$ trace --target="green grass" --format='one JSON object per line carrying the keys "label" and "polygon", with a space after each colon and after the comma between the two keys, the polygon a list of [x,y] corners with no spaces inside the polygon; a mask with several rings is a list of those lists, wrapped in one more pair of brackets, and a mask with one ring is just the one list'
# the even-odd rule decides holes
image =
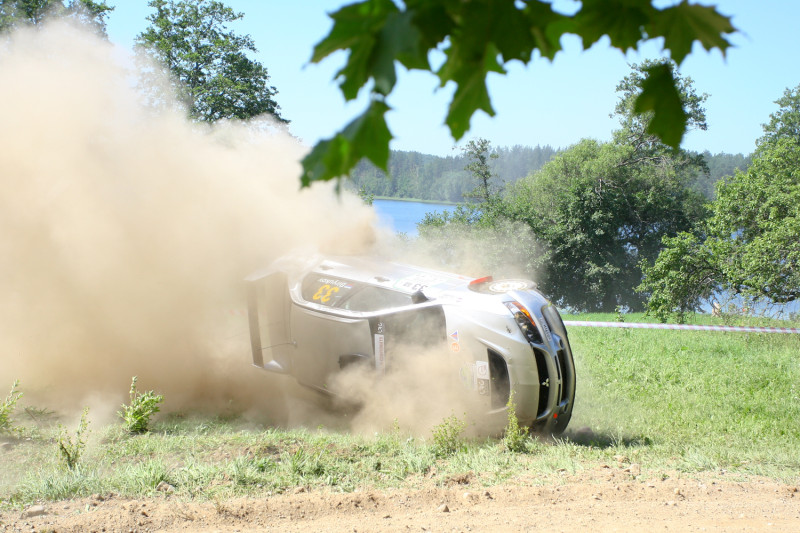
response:
{"label": "green grass", "polygon": [[[151,433],[131,436],[121,424],[93,430],[79,467],[71,472],[59,463],[52,424],[31,425],[4,440],[12,445],[4,451],[0,490],[3,506],[19,507],[27,502],[109,493],[135,497],[158,495],[159,482],[169,483],[179,498],[210,499],[285,492],[301,487],[347,492],[362,488],[413,487],[469,481],[485,486],[501,483],[559,483],[560,475],[614,463],[620,455],[641,466],[641,480],[668,475],[717,475],[723,471],[738,477],[761,476],[792,483],[800,483],[800,338],[796,335],[572,327],[569,331],[578,371],[576,406],[569,430],[555,441],[526,440],[519,453],[509,453],[498,437],[464,442],[450,455],[441,455],[431,434],[426,438],[394,431],[367,436],[338,431],[257,427],[238,419],[165,416],[153,423]],[[614,314],[567,318],[614,321]],[[640,321],[642,317],[625,315],[625,321]]]}

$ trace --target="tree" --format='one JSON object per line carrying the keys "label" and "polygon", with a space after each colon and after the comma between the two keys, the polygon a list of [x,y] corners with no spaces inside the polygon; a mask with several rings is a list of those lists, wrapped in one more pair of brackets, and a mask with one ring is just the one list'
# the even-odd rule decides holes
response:
{"label": "tree", "polygon": [[775,303],[785,303],[800,297],[800,137],[786,136],[762,144],[757,151],[753,163],[747,172],[737,172],[731,180],[721,183],[717,190],[717,197],[713,205],[713,215],[709,222],[709,236],[707,246],[721,264],[724,283],[736,292],[754,298],[766,298]]}
{"label": "tree", "polygon": [[687,248],[680,242],[665,241],[667,246],[652,266],[644,265],[646,275],[640,289],[649,295],[648,309],[663,318],[670,314],[698,310],[699,303],[689,285],[694,282],[690,277],[683,280],[674,276],[677,266],[671,258],[676,255],[676,250],[682,251],[684,264],[713,275],[713,284],[723,290],[752,299],[776,303],[791,302],[800,296],[800,175],[800,86],[793,90],[787,90],[776,103],[780,106],[764,127],[765,135],[758,140],[752,163],[746,171],[736,171],[733,177],[718,183],[715,200],[711,205],[712,214],[707,224],[694,234],[692,247]]}
{"label": "tree", "polygon": [[104,1],[82,0],[70,0],[66,2],[62,0],[1,0],[0,5],[0,31],[7,31],[25,24],[35,25],[39,24],[49,17],[60,16],[69,16],[88,24],[105,36],[106,32],[105,16],[115,8]]}
{"label": "tree", "polygon": [[655,151],[663,152],[666,148],[674,151],[675,147],[666,145],[660,137],[652,132],[652,125],[656,115],[651,111],[637,112],[639,97],[644,91],[648,82],[647,74],[652,71],[663,69],[669,72],[669,76],[674,80],[680,105],[686,114],[685,126],[686,130],[693,129],[707,130],[705,111],[703,105],[709,95],[696,93],[691,77],[679,75],[676,63],[665,58],[659,60],[644,60],[642,63],[631,65],[631,73],[617,85],[616,90],[620,96],[612,116],[618,116],[621,128],[615,132],[615,139],[618,143],[631,145],[651,153]]}
{"label": "tree", "polygon": [[472,191],[463,195],[467,198],[473,198],[484,204],[492,204],[499,196],[500,189],[492,183],[493,175],[489,165],[489,161],[498,158],[497,154],[491,150],[491,144],[489,140],[482,138],[470,140],[462,149],[463,155],[467,157],[470,162],[463,169],[471,173],[477,184]]}
{"label": "tree", "polygon": [[[717,47],[723,54],[730,45],[725,36],[735,31],[728,18],[718,13],[715,8],[683,2],[661,9],[653,6],[654,0],[584,0],[573,15],[556,12],[548,0],[406,0],[402,4],[391,0],[365,0],[343,7],[330,15],[334,22],[331,32],[313,49],[312,62],[319,62],[332,53],[343,50],[348,53],[345,65],[337,74],[345,100],[354,100],[364,86],[370,85],[371,100],[364,113],[331,138],[320,141],[303,161],[302,184],[345,176],[364,157],[386,170],[391,136],[384,115],[390,109],[386,102],[397,81],[396,65],[436,73],[442,86],[452,81],[456,87],[445,122],[456,140],[461,139],[468,129],[472,115],[479,109],[492,116],[494,112],[486,85],[488,72],[505,73],[505,64],[516,59],[527,64],[538,56],[552,60],[560,49],[560,38],[566,34],[579,35],[586,49],[606,35],[612,46],[625,52],[651,39],[663,39],[663,47],[679,65],[697,40],[707,51]],[[647,69],[633,109],[637,113],[653,112],[647,130],[673,148],[678,148],[688,121],[688,114],[681,105],[680,92],[669,66],[660,64]],[[429,53],[439,49],[445,53],[445,61],[435,70],[429,62]]]}
{"label": "tree", "polygon": [[646,82],[645,72],[661,64],[670,70],[680,90],[679,98],[687,112],[687,124],[692,127],[705,127],[705,112],[701,105],[706,97],[696,95],[690,78],[681,77],[669,61],[647,62],[632,66],[631,74],[625,77],[618,86],[619,100],[614,113],[619,117],[621,128],[615,131],[611,143],[584,140],[554,158],[539,171],[510,187],[506,199],[506,210],[511,217],[525,222],[545,245],[544,270],[538,277],[551,297],[560,304],[579,310],[614,311],[619,305],[636,311],[644,306],[644,298],[635,291],[643,276],[639,266],[643,258],[655,259],[662,247],[662,238],[691,230],[706,216],[701,195],[689,188],[697,173],[706,171],[703,157],[668,147],[656,136],[648,132],[649,124],[654,118],[652,113],[636,114],[634,105]]}
{"label": "tree", "polygon": [[792,89],[785,89],[784,95],[774,102],[780,107],[777,111],[771,114],[769,122],[763,126],[764,134],[757,142],[757,149],[765,149],[779,140],[783,138],[793,138],[800,141],[800,85]]}
{"label": "tree", "polygon": [[266,67],[248,58],[246,53],[258,51],[249,35],[240,36],[227,28],[227,24],[243,18],[243,13],[237,13],[217,0],[151,0],[148,5],[156,11],[147,18],[151,25],[136,38],[137,44],[169,70],[177,82],[175,88],[186,103],[190,117],[198,121],[212,122],[222,119],[247,119],[267,113],[279,121],[287,123],[280,115],[280,107],[274,99],[277,92],[275,87],[268,85],[269,77]]}
{"label": "tree", "polygon": [[583,311],[614,311],[619,305],[634,310],[643,308],[644,298],[634,291],[642,279],[638,265],[642,258],[655,258],[662,247],[661,239],[690,229],[703,218],[702,197],[687,187],[686,176],[668,164],[638,157],[635,146],[583,140],[545,165],[542,170],[510,187],[506,198],[508,216],[526,222],[538,239],[545,245],[544,268],[537,278],[550,297],[560,305]]}

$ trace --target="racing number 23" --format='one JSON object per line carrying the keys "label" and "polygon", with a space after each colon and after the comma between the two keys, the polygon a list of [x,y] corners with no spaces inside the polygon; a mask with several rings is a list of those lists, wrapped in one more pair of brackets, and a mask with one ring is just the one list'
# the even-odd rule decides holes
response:
{"label": "racing number 23", "polygon": [[331,298],[334,293],[339,292],[339,287],[326,284],[321,286],[313,296],[312,299],[316,301],[320,301],[321,303],[325,303],[329,302]]}

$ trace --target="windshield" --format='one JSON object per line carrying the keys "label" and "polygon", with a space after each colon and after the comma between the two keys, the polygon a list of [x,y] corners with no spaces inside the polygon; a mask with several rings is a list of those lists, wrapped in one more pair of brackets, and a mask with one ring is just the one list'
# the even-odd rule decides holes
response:
{"label": "windshield", "polygon": [[373,312],[400,306],[411,305],[412,301],[411,295],[382,287],[378,287],[350,280],[317,273],[311,273],[304,279],[302,287],[302,296],[307,301],[335,308],[361,312]]}

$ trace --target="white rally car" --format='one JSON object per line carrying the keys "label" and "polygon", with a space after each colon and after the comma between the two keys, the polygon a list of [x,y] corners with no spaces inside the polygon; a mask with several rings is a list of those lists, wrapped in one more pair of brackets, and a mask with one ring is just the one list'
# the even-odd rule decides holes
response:
{"label": "white rally car", "polygon": [[411,342],[437,348],[462,362],[459,372],[471,393],[482,397],[488,416],[503,415],[513,390],[518,420],[540,434],[563,433],[571,417],[575,393],[575,368],[565,326],[556,308],[527,280],[493,280],[489,277],[479,279],[364,257],[285,258],[247,277],[249,327],[254,365],[272,372],[292,375],[301,384],[328,394],[329,377],[354,364],[365,365],[381,373],[391,371],[393,357],[403,357],[399,348]]}

